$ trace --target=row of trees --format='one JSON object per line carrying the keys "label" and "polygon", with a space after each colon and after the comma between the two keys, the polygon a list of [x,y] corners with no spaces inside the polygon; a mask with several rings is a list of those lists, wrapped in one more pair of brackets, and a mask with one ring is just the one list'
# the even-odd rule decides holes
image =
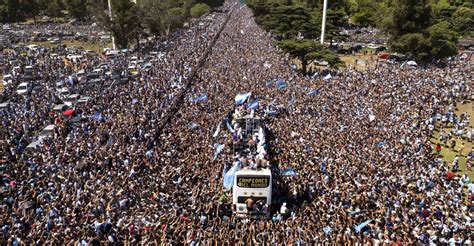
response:
{"label": "row of trees", "polygon": [[[300,61],[302,65],[302,72],[306,75],[309,62],[316,60],[324,60],[334,67],[340,65],[340,61],[337,55],[330,50],[317,42],[321,33],[322,11],[322,1],[316,0],[297,1],[287,0],[249,0],[248,2],[254,13],[257,23],[273,34],[278,41],[281,48]],[[344,1],[336,1],[330,1],[330,7],[327,14],[326,35],[331,47],[334,41],[340,42],[346,40],[346,36],[342,35],[338,27],[340,26],[347,25],[349,19],[346,11],[347,3]]]}
{"label": "row of trees", "polygon": [[[329,0],[326,37],[332,47],[333,41],[343,41],[347,38],[340,33],[340,27],[351,25],[362,27],[372,26],[383,30],[389,37],[389,46],[392,51],[406,54],[411,58],[421,62],[428,62],[434,59],[442,59],[456,54],[458,37],[472,37],[474,33],[474,12],[472,0]],[[321,19],[323,0],[247,0],[254,12],[257,23],[270,32],[280,41],[280,46],[303,63],[303,70],[305,74],[307,63],[315,58],[324,59],[332,65],[336,65],[340,62],[329,52],[313,41],[320,36]]]}
{"label": "row of trees", "polygon": [[8,23],[24,21],[31,18],[35,21],[38,16],[47,16],[52,18],[69,16],[72,18],[80,20],[90,17],[91,9],[94,9],[94,6],[98,5],[103,1],[83,0],[0,0],[0,23]]}
{"label": "row of trees", "polygon": [[473,24],[474,13],[473,6],[470,1],[456,1],[440,0],[435,2],[431,2],[427,0],[396,0],[389,7],[389,14],[383,20],[381,26],[390,37],[390,45],[392,50],[406,54],[413,59],[422,62],[429,62],[435,59],[442,59],[456,54],[458,49],[457,46],[458,38],[463,35],[468,37],[473,34],[474,22]]}
{"label": "row of trees", "polygon": [[113,17],[111,21],[107,12],[102,10],[95,15],[105,28],[109,28],[115,38],[116,45],[120,48],[126,48],[131,41],[144,37],[150,36],[159,37],[167,36],[178,28],[182,27],[184,23],[190,19],[210,12],[212,8],[216,8],[223,5],[224,0],[158,0],[138,0],[136,4],[129,0],[112,0]]}
{"label": "row of trees", "polygon": [[91,20],[96,21],[111,32],[114,36],[117,47],[122,48],[128,47],[129,43],[138,40],[142,37],[153,36],[166,36],[178,28],[182,27],[185,22],[190,18],[199,16],[209,12],[214,8],[221,6],[225,0],[139,0],[135,1],[127,0],[112,0],[113,19],[111,20],[108,13],[108,0],[0,0],[0,22],[4,23],[25,21],[27,19],[32,18],[35,22],[38,16],[46,16],[54,18],[65,18],[79,20]]}

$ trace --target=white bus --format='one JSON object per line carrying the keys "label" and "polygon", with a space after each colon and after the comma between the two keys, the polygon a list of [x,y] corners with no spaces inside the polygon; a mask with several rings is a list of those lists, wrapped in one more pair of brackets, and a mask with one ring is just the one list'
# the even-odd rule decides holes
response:
{"label": "white bus", "polygon": [[[272,199],[272,175],[270,169],[262,169],[256,170],[248,169],[238,170],[235,174],[234,183],[232,190],[233,192],[233,210],[236,215],[242,217],[247,215],[254,216],[269,216]],[[248,211],[246,202],[249,198],[253,200],[253,205],[251,211]]]}

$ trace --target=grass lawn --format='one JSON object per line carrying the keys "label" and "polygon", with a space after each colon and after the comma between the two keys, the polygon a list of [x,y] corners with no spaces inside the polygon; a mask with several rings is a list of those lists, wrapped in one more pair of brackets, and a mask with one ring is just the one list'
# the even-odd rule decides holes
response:
{"label": "grass lawn", "polygon": [[[461,175],[466,174],[470,177],[471,181],[474,181],[474,171],[468,171],[465,166],[466,162],[466,156],[469,152],[473,146],[473,143],[466,140],[456,140],[456,146],[454,150],[446,146],[442,146],[441,154],[448,165],[451,167],[452,162],[457,155],[459,155],[460,146],[464,144],[464,149],[460,157],[459,166],[459,170],[458,174]],[[470,116],[470,128],[474,128],[474,101],[471,100],[464,104],[458,103],[455,113],[458,115],[463,112],[467,112]],[[436,146],[439,142],[440,128],[441,126],[438,124],[431,139],[433,146]],[[448,131],[452,128],[442,128]]]}
{"label": "grass lawn", "polygon": [[[376,55],[367,54],[359,53],[355,55],[341,55],[339,56],[342,62],[343,61],[348,69],[350,67],[357,69],[355,70],[365,70],[368,68],[375,67],[377,59]],[[360,64],[356,63],[356,60],[363,61],[364,63],[365,64]]]}
{"label": "grass lawn", "polygon": [[[69,47],[72,46],[82,47],[87,50],[92,50],[98,53],[102,52],[104,48],[112,48],[112,44],[110,43],[106,44],[105,46],[100,43],[95,43],[79,41],[65,40],[63,40],[61,44],[63,44]],[[50,48],[53,47],[58,47],[59,44],[51,44],[47,41],[43,42],[31,42],[27,44],[33,44],[41,46]]]}

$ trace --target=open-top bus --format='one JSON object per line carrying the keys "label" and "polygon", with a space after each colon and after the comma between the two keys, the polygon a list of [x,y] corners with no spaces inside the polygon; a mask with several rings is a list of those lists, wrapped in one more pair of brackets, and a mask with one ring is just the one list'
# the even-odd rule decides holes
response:
{"label": "open-top bus", "polygon": [[233,152],[237,162],[241,164],[241,169],[235,172],[233,188],[232,187],[233,197],[233,212],[239,217],[247,216],[254,217],[269,216],[270,209],[272,201],[272,174],[268,162],[267,150],[268,146],[265,133],[265,124],[263,119],[257,116],[252,114],[233,118],[233,123],[236,130],[233,137]]}

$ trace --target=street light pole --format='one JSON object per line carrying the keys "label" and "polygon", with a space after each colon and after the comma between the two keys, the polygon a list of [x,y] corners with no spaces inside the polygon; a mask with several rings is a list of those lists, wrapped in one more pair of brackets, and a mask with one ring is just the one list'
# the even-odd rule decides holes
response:
{"label": "street light pole", "polygon": [[322,26],[320,42],[322,45],[324,42],[326,27],[326,20],[327,8],[328,0],[324,0],[323,9]]}
{"label": "street light pole", "polygon": [[[112,7],[111,0],[108,0],[108,8],[111,25],[111,27],[113,26],[113,22]],[[115,42],[115,40],[114,35],[112,30],[112,36],[111,34],[112,42],[112,46],[114,50],[116,49]]]}

